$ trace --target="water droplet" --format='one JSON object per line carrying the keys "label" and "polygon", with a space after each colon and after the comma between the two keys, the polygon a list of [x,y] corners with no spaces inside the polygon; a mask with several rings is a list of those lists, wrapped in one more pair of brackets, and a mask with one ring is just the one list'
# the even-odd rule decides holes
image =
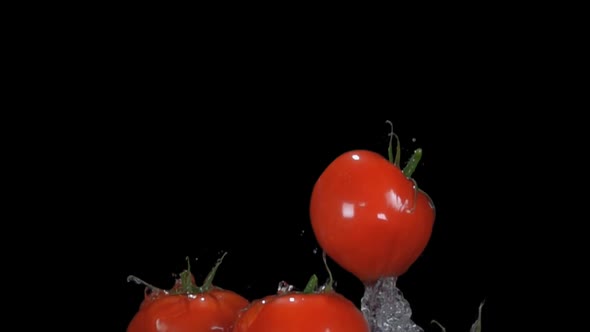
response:
{"label": "water droplet", "polygon": [[303,236],[305,232],[305,230],[301,230],[300,235],[301,236]]}
{"label": "water droplet", "polygon": [[412,138],[412,142],[416,142],[416,138]]}
{"label": "water droplet", "polygon": [[293,290],[294,286],[287,283],[288,282],[282,281],[280,283],[279,281],[277,292],[278,294],[282,294],[287,293]]}
{"label": "water droplet", "polygon": [[317,247],[313,249],[313,254],[317,254],[319,249]]}

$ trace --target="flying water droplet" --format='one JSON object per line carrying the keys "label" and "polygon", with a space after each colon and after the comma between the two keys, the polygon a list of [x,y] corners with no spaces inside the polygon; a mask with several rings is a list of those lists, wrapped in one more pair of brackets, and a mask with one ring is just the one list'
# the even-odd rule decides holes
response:
{"label": "flying water droplet", "polygon": [[317,247],[313,249],[313,254],[317,254],[319,249]]}
{"label": "flying water droplet", "polygon": [[416,142],[416,138],[412,138],[412,142]]}
{"label": "flying water droplet", "polygon": [[279,281],[277,292],[279,294],[284,294],[290,292],[294,289],[294,286],[287,283],[288,282],[282,281],[280,283]]}
{"label": "flying water droplet", "polygon": [[303,236],[305,232],[305,230],[301,230],[300,235],[301,236]]}

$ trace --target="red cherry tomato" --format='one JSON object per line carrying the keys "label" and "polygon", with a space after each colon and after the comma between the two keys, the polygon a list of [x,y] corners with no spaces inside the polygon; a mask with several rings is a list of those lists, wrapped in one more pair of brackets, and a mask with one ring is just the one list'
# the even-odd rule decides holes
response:
{"label": "red cherry tomato", "polygon": [[248,301],[239,295],[233,292],[216,288],[205,293],[190,295],[167,295],[163,294],[152,296],[148,295],[142,303],[140,309],[133,318],[126,332],[162,332],[166,331],[181,332],[230,331],[239,311],[248,305]]}
{"label": "red cherry tomato", "polygon": [[[197,288],[192,275],[188,270],[182,273],[175,286],[169,291],[156,289],[146,296],[127,328],[127,332],[188,332],[231,331],[234,322],[239,312],[248,305],[249,301],[238,294],[229,290],[225,290],[212,285],[212,280],[216,270],[221,262],[220,259],[207,278],[204,286]],[[141,282],[138,278],[130,277],[134,280]],[[155,288],[149,284],[149,288]]]}
{"label": "red cherry tomato", "polygon": [[261,300],[254,301],[249,307],[238,316],[233,332],[327,332],[370,332],[369,326],[360,310],[351,302],[340,294],[332,292],[307,294],[299,293],[291,293],[269,296]]}
{"label": "red cherry tomato", "polygon": [[424,250],[431,236],[435,215],[435,209],[430,197],[416,187],[415,182],[405,176],[400,169],[377,153],[364,150],[355,150],[343,154],[335,159],[322,173],[315,184],[312,193],[310,207],[310,215],[312,227],[319,244],[329,256],[345,269],[352,273],[364,282],[369,283],[387,276],[399,276],[406,272]]}

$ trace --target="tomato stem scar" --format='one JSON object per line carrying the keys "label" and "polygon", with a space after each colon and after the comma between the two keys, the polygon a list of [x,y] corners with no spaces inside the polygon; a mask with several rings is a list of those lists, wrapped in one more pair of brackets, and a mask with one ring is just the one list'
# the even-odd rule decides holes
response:
{"label": "tomato stem scar", "polygon": [[[386,120],[386,123],[390,124],[391,130],[389,134],[390,140],[389,139],[388,153],[389,161],[399,168],[400,166],[401,150],[399,137],[394,133],[393,124],[390,120]],[[393,137],[397,138],[396,139],[396,152],[394,157],[393,153]]]}

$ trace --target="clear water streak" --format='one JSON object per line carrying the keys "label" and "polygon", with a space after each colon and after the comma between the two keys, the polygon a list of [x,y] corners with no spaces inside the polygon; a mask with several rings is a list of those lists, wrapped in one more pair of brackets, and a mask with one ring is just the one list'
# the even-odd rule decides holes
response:
{"label": "clear water streak", "polygon": [[365,293],[361,300],[361,310],[369,323],[371,328],[371,332],[423,332],[423,329],[415,324],[411,319],[412,312],[409,303],[403,296],[402,292],[397,288],[396,284],[397,278],[393,277],[379,279],[374,285],[365,286]]}

